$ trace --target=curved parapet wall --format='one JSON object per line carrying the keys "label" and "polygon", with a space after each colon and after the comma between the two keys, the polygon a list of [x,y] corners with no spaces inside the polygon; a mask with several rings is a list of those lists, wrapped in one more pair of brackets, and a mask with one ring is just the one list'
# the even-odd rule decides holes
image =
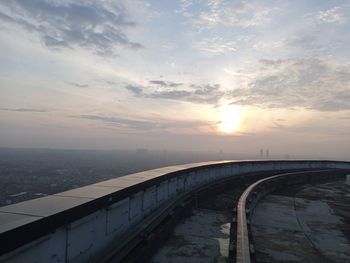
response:
{"label": "curved parapet wall", "polygon": [[177,199],[184,193],[190,192],[205,185],[246,173],[298,169],[335,168],[350,169],[350,162],[297,160],[291,161],[275,160],[277,161],[234,161],[210,162],[166,167],[133,174],[109,180],[45,197],[3,207],[0,207],[0,261],[13,262],[41,262],[84,262],[98,260],[114,246],[118,246],[122,239],[142,222],[154,214],[163,206]]}

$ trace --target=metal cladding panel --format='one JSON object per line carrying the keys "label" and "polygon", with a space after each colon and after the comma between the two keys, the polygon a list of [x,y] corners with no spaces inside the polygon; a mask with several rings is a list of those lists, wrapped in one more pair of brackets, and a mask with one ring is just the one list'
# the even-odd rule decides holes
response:
{"label": "metal cladding panel", "polygon": [[[289,163],[287,162],[281,162],[279,168],[279,169],[283,170],[284,169],[289,169],[290,167],[289,168]],[[308,167],[309,169],[309,166]]]}
{"label": "metal cladding panel", "polygon": [[333,167],[337,167],[346,169],[350,169],[350,165],[348,164],[336,164],[338,165],[334,165]]}
{"label": "metal cladding panel", "polygon": [[225,165],[222,165],[220,168],[222,178],[226,177],[226,169]]}
{"label": "metal cladding panel", "polygon": [[231,169],[230,165],[224,165],[225,177],[227,177],[231,176]]}
{"label": "metal cladding panel", "polygon": [[185,187],[184,185],[185,183],[185,175],[181,175],[177,177],[177,192],[183,192]]}
{"label": "metal cladding panel", "polygon": [[67,262],[77,261],[78,256],[79,258],[79,262],[82,262],[82,258],[89,258],[88,251],[93,245],[94,239],[93,241],[94,229],[94,221],[96,217],[96,213],[91,215],[83,218],[70,224],[67,230]]}
{"label": "metal cladding panel", "polygon": [[202,171],[202,175],[204,179],[205,184],[206,183],[210,181],[210,170],[211,169],[207,168]]}
{"label": "metal cladding panel", "polygon": [[202,184],[205,183],[209,182],[208,181],[208,174],[207,169],[203,169],[199,171],[198,172],[198,173],[200,180]]}
{"label": "metal cladding panel", "polygon": [[128,227],[129,227],[129,198],[120,201],[108,207],[107,206],[106,225],[106,231],[107,235],[112,233],[115,232],[120,233]]}
{"label": "metal cladding panel", "polygon": [[269,162],[265,163],[265,169],[266,171],[270,171],[274,169],[274,165],[273,162]]}
{"label": "metal cladding panel", "polygon": [[194,187],[195,181],[195,174],[196,176],[195,172],[190,172],[190,173],[186,175],[185,184],[185,189],[186,191],[192,189]]}
{"label": "metal cladding panel", "polygon": [[196,172],[195,171],[190,173],[190,178],[191,188],[195,188],[197,181],[197,176],[198,176]]}
{"label": "metal cladding panel", "polygon": [[206,182],[205,174],[205,170],[203,169],[199,170],[196,173],[196,185],[200,185]]}
{"label": "metal cladding panel", "polygon": [[314,162],[310,162],[310,167],[313,168],[317,168],[318,166],[318,164]]}
{"label": "metal cladding panel", "polygon": [[196,174],[196,187],[205,183],[206,182],[205,179],[206,179],[203,171],[197,171]]}
{"label": "metal cladding panel", "polygon": [[298,167],[301,168],[308,168],[309,166],[310,165],[306,162],[301,162],[303,163],[300,163]]}
{"label": "metal cladding panel", "polygon": [[248,172],[248,168],[249,168],[247,163],[241,163],[240,166],[240,173],[247,173]]}
{"label": "metal cladding panel", "polygon": [[322,162],[322,166],[325,167],[330,168],[331,166],[329,162]]}
{"label": "metal cladding panel", "polygon": [[160,203],[164,201],[168,198],[168,179],[167,181],[161,182],[157,187],[157,202]]}
{"label": "metal cladding panel", "polygon": [[249,173],[250,172],[254,172],[254,164],[250,163],[247,163],[247,172]]}
{"label": "metal cladding panel", "polygon": [[216,179],[221,179],[222,177],[221,171],[220,167],[216,167],[214,168],[215,172],[215,175]]}
{"label": "metal cladding panel", "polygon": [[204,183],[204,178],[203,178],[201,173],[200,171],[196,171],[194,177],[194,187],[196,187]]}
{"label": "metal cladding panel", "polygon": [[252,170],[253,168],[253,171],[258,171],[256,172],[260,171],[264,171],[264,163],[260,162],[256,163],[255,163],[251,166],[253,166]]}
{"label": "metal cladding panel", "polygon": [[269,169],[269,165],[268,167],[269,163],[267,162],[262,162],[258,164],[259,168],[258,171],[267,171]]}
{"label": "metal cladding panel", "polygon": [[148,188],[144,191],[143,200],[143,209],[146,214],[156,208],[157,204],[157,187],[155,186],[151,186],[153,187]]}
{"label": "metal cladding panel", "polygon": [[205,170],[201,169],[197,171],[196,172],[195,181],[196,181],[195,185],[197,186],[205,183],[205,176],[204,171]]}
{"label": "metal cladding panel", "polygon": [[338,164],[338,166],[339,168],[350,169],[350,164],[348,163],[344,163],[342,164]]}
{"label": "metal cladding panel", "polygon": [[280,170],[284,169],[284,168],[281,162],[274,162],[273,166],[274,164],[274,170]]}
{"label": "metal cladding panel", "polygon": [[306,168],[310,165],[306,162],[302,162],[300,163],[294,163],[294,167],[297,168]]}
{"label": "metal cladding panel", "polygon": [[129,206],[130,204],[129,217],[130,223],[134,223],[143,217],[143,191],[142,191],[135,194],[130,197]]}
{"label": "metal cladding panel", "polygon": [[209,179],[210,181],[214,181],[216,179],[215,170],[214,168],[209,168],[208,171],[209,175]]}
{"label": "metal cladding panel", "polygon": [[255,172],[266,171],[266,162],[260,162],[258,163],[253,163],[252,166],[252,171]]}
{"label": "metal cladding panel", "polygon": [[[326,162],[327,168],[334,168],[335,167],[333,163],[329,162]],[[342,164],[339,164],[339,168],[345,168],[347,167],[343,167]]]}
{"label": "metal cladding panel", "polygon": [[238,174],[239,174],[239,164],[235,163],[236,164],[231,164],[231,174],[232,176]]}
{"label": "metal cladding panel", "polygon": [[16,250],[15,250],[13,254],[10,253],[0,258],[0,262],[12,263],[31,262],[41,263],[54,262],[66,262],[66,247],[67,231],[65,227],[62,227],[53,232],[52,234],[44,236]]}
{"label": "metal cladding panel", "polygon": [[96,211],[96,215],[93,226],[93,248],[91,252],[91,256],[95,256],[97,255],[99,251],[101,251],[110,245],[110,242],[112,242],[115,235],[107,235],[106,228],[107,230],[107,209],[102,209],[97,212]]}
{"label": "metal cladding panel", "polygon": [[289,164],[293,166],[291,168],[295,169],[300,168],[304,167],[303,166],[303,164],[302,163],[298,164],[300,163],[291,163]]}
{"label": "metal cladding panel", "polygon": [[190,188],[190,181],[189,174],[186,174],[184,177],[184,191],[188,191]]}
{"label": "metal cladding panel", "polygon": [[172,196],[176,194],[177,190],[177,179],[175,178],[173,178],[169,180],[169,196]]}

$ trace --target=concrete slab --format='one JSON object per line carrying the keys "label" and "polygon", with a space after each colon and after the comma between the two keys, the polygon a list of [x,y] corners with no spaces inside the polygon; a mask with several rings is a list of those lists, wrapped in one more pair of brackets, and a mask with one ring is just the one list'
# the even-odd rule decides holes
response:
{"label": "concrete slab", "polygon": [[282,228],[286,230],[294,231],[299,231],[300,227],[295,214],[294,206],[294,202],[293,198],[284,196],[268,195],[263,202],[259,203],[255,210],[254,209],[254,214],[251,222],[253,226],[262,226],[276,228]]}
{"label": "concrete slab", "polygon": [[219,211],[201,210],[195,210],[193,216],[192,216],[176,227],[174,233],[164,247],[158,251],[154,258],[150,261],[154,263],[162,263],[203,262],[227,262],[229,243],[229,225],[227,215]]}
{"label": "concrete slab", "polygon": [[70,190],[56,194],[54,195],[56,196],[77,197],[89,198],[93,199],[108,195],[117,192],[117,191],[123,189],[119,187],[106,187],[93,185],[89,185],[89,186],[82,187],[75,189]]}
{"label": "concrete slab", "polygon": [[42,217],[37,217],[25,215],[15,214],[10,213],[6,213],[0,212],[0,234],[12,229],[23,225],[37,220],[41,218]]}
{"label": "concrete slab", "polygon": [[32,216],[40,216],[44,217],[59,213],[78,206],[91,201],[91,199],[87,198],[78,197],[50,196],[40,198],[31,200],[24,202],[2,207],[0,208],[0,212],[19,214],[27,215]]}
{"label": "concrete slab", "polygon": [[[256,258],[258,262],[350,262],[350,242],[349,238],[350,230],[350,200],[348,195],[350,191],[350,187],[342,181],[337,181],[301,187],[294,187],[294,189],[289,189],[282,195],[269,195],[259,203],[254,213],[252,221],[252,233],[254,246],[256,253]],[[290,196],[286,196],[288,192]]]}

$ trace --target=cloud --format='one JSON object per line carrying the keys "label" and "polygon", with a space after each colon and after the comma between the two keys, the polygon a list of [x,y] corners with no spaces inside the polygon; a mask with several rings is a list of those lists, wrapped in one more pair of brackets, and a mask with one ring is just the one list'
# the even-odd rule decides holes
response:
{"label": "cloud", "polygon": [[24,28],[30,32],[38,34],[43,42],[47,47],[56,49],[82,47],[92,50],[96,53],[101,55],[114,54],[115,48],[120,46],[135,49],[143,48],[141,44],[131,41],[125,33],[126,29],[131,28],[136,26],[134,22],[129,21],[124,7],[118,4],[113,4],[106,1],[73,1],[69,0],[65,1],[46,0],[42,1],[38,0],[14,0],[12,1],[2,1],[0,4],[0,18],[3,22],[16,24]]}
{"label": "cloud", "polygon": [[32,108],[0,108],[0,111],[16,112],[20,112],[37,113],[44,113],[49,112],[48,110]]}
{"label": "cloud", "polygon": [[154,90],[151,86],[146,87],[127,85],[125,88],[131,92],[137,97],[157,99],[166,99],[186,101],[202,104],[216,104],[223,95],[224,94],[220,89],[220,84],[215,84],[213,85],[209,84],[199,85],[191,84],[187,86],[187,89],[169,89],[169,87],[173,86],[164,86],[168,88],[168,89],[164,90]]}
{"label": "cloud", "polygon": [[149,83],[154,85],[158,85],[162,87],[177,87],[183,85],[182,83],[178,83],[169,81],[157,80],[153,80],[149,81]]}
{"label": "cloud", "polygon": [[217,37],[213,38],[207,38],[203,39],[196,44],[195,47],[202,51],[207,52],[214,54],[221,54],[229,52],[233,52],[236,51],[236,42],[232,41],[226,41],[222,38],[220,37]]}
{"label": "cloud", "polygon": [[345,23],[347,19],[342,11],[342,8],[338,6],[336,6],[326,10],[317,12],[316,19],[321,22],[324,23],[332,23],[341,24]]}
{"label": "cloud", "polygon": [[252,105],[274,108],[283,108],[302,107],[322,111],[329,111],[350,110],[350,66],[347,64],[342,65],[336,64],[324,59],[313,57],[315,58],[295,59],[267,60],[260,60],[259,63],[260,68],[253,77],[250,76],[247,87],[236,89],[230,92],[233,104]]}
{"label": "cloud", "polygon": [[189,17],[194,25],[200,28],[211,28],[218,25],[238,27],[243,27],[243,28],[261,25],[268,21],[270,10],[264,7],[248,1],[241,1],[237,2],[218,0],[210,0],[206,1],[182,1],[179,12],[185,17]]}
{"label": "cloud", "polygon": [[143,93],[143,89],[138,86],[132,85],[127,85],[125,88],[136,95],[141,95]]}
{"label": "cloud", "polygon": [[121,129],[125,129],[131,131],[143,131],[147,132],[151,131],[177,133],[190,133],[194,132],[199,129],[208,129],[215,124],[210,122],[185,120],[186,121],[163,119],[157,119],[157,121],[151,120],[138,120],[127,118],[115,116],[88,115],[80,115],[78,116],[69,116],[72,117],[87,120],[95,121],[116,127]]}
{"label": "cloud", "polygon": [[150,121],[138,120],[116,117],[93,115],[80,115],[79,117],[80,119],[84,119],[102,122],[109,124],[112,124],[119,127],[123,128],[127,128],[139,130],[151,130],[155,128],[159,127],[159,124],[155,122]]}
{"label": "cloud", "polygon": [[90,86],[87,84],[83,84],[72,82],[68,84],[70,84],[71,85],[78,88],[87,88]]}

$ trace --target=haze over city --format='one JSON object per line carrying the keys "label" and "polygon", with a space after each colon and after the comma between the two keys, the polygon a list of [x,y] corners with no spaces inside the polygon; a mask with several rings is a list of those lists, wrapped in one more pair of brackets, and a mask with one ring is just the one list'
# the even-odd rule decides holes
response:
{"label": "haze over city", "polygon": [[142,1],[13,0],[0,2],[0,147],[84,149],[132,149],[143,148],[159,150],[220,151],[255,155],[262,149],[270,149],[270,154],[350,160],[350,35],[350,1],[222,1],[218,0]]}

